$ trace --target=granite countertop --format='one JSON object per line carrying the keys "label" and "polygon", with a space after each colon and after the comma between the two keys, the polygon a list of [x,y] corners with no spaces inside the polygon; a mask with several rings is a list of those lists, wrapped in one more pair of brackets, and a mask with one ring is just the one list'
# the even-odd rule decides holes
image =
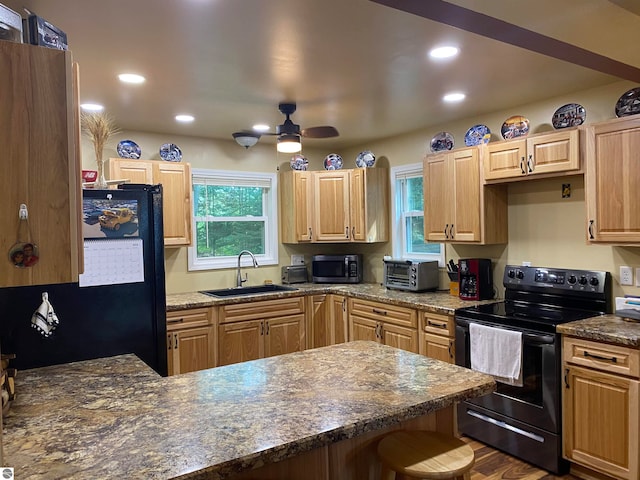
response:
{"label": "granite countertop", "polygon": [[117,479],[217,479],[259,465],[284,459],[315,448],[414,418],[448,406],[456,401],[483,395],[496,389],[492,377],[422,356],[375,343],[358,341],[169,377],[160,377],[135,356],[128,355],[21,371],[17,379],[18,396],[5,420],[4,439],[5,464],[15,468],[16,478],[23,479]]}
{"label": "granite countertop", "polygon": [[267,294],[249,295],[232,298],[216,298],[197,292],[170,294],[166,296],[167,311],[172,311],[193,308],[242,303],[248,301],[263,300],[313,294],[323,294],[331,293],[407,307],[437,313],[452,315],[456,309],[487,303],[492,303],[500,300],[472,301],[462,300],[446,291],[425,292],[419,293],[389,289],[379,284],[368,283],[354,284],[319,284],[305,283],[290,285],[299,289],[295,291],[277,292]]}
{"label": "granite countertop", "polygon": [[557,331],[560,333],[577,337],[638,348],[640,345],[640,322],[633,320],[627,320],[612,314],[609,314],[562,324],[557,326]]}

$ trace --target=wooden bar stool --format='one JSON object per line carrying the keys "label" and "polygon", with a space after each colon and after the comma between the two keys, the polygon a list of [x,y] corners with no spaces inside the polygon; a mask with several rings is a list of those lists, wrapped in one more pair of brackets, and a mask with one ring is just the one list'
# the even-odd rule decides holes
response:
{"label": "wooden bar stool", "polygon": [[470,480],[470,471],[474,463],[474,453],[471,447],[457,438],[437,432],[425,431],[413,431],[399,430],[386,435],[378,444],[377,451],[382,463],[382,471],[381,480],[408,479],[418,479],[441,480],[449,479],[464,480]]}

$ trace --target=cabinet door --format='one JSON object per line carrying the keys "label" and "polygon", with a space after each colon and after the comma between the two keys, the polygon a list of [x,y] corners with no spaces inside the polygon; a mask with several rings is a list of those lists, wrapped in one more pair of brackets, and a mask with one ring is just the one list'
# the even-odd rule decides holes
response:
{"label": "cabinet door", "polygon": [[449,241],[450,230],[453,214],[453,185],[451,165],[447,160],[449,154],[441,153],[426,156],[424,163],[424,207],[425,219],[424,226],[425,230],[424,235],[428,241]]}
{"label": "cabinet door", "polygon": [[312,221],[313,189],[312,172],[306,171],[291,171],[280,173],[280,208],[281,240],[284,243],[306,243],[312,241]]}
{"label": "cabinet door", "polygon": [[450,161],[453,165],[454,185],[454,215],[450,221],[453,223],[449,237],[458,242],[478,242],[481,238],[480,222],[481,218],[480,177],[479,152],[477,148],[457,150],[450,155]]}
{"label": "cabinet door", "polygon": [[365,169],[354,169],[351,173],[351,180],[350,185],[351,189],[350,196],[350,212],[351,232],[350,237],[351,241],[364,242],[368,239],[366,237],[367,227],[366,223],[367,219],[366,209],[365,176]]}
{"label": "cabinet door", "polygon": [[217,365],[221,366],[251,360],[262,358],[264,357],[264,342],[262,337],[264,333],[264,323],[261,319],[260,320],[244,321],[219,325],[218,330],[218,360]]}
{"label": "cabinet door", "polygon": [[330,331],[329,318],[328,303],[327,299],[330,295],[314,295],[309,297],[310,303],[308,304],[309,308],[309,327],[307,330],[308,344],[308,348],[316,348],[326,346],[330,344]]}
{"label": "cabinet door", "polygon": [[190,164],[166,162],[157,162],[154,166],[153,181],[163,185],[163,223],[165,246],[189,246],[191,242],[192,203]]}
{"label": "cabinet door", "polygon": [[349,341],[366,340],[379,342],[379,325],[376,321],[366,318],[353,315],[349,315]]}
{"label": "cabinet door", "polygon": [[109,161],[109,179],[114,180],[129,180],[130,183],[145,184],[154,184],[153,167],[152,161],[119,159],[111,158]]}
{"label": "cabinet door", "polygon": [[285,354],[303,350],[304,338],[304,314],[299,314],[280,318],[265,320],[264,341],[264,354],[266,357]]}
{"label": "cabinet door", "polygon": [[590,242],[633,243],[640,243],[640,118],[623,118],[586,128],[587,162],[585,180],[585,194],[588,214],[587,235]]}
{"label": "cabinet door", "polygon": [[527,162],[529,174],[539,174],[561,172],[567,172],[580,169],[579,144],[579,130],[565,130],[557,132],[533,137],[527,139]]}
{"label": "cabinet door", "polygon": [[202,328],[190,328],[173,332],[174,342],[172,353],[172,360],[168,363],[174,374],[196,371],[214,367],[215,363],[214,352],[213,348],[214,344],[214,332],[213,327],[204,327]]}
{"label": "cabinet door", "polygon": [[455,363],[454,341],[453,339],[445,336],[430,334],[424,334],[425,349],[424,354],[429,357],[449,363]]}
{"label": "cabinet door", "polygon": [[349,198],[350,194],[350,171],[329,171],[327,172],[314,172],[314,181],[315,201],[313,214],[314,218],[314,240],[321,242],[350,242]]}
{"label": "cabinet door", "polygon": [[601,472],[623,479],[637,479],[639,474],[638,467],[638,432],[639,422],[638,381],[618,376],[579,367],[571,366],[565,369],[567,388],[563,389],[564,420],[563,418],[564,454],[566,458]]}
{"label": "cabinet door", "polygon": [[419,348],[418,343],[418,334],[417,329],[405,327],[388,323],[384,323],[381,328],[382,340],[383,344],[416,353],[418,353]]}
{"label": "cabinet door", "polygon": [[330,344],[338,344],[348,341],[348,322],[346,304],[347,304],[345,296],[332,294],[328,296],[329,298],[330,320],[331,324],[330,335]]}
{"label": "cabinet door", "polygon": [[484,176],[485,180],[520,177],[527,174],[526,156],[527,150],[526,139],[520,140],[489,143],[487,146],[487,154],[483,162]]}

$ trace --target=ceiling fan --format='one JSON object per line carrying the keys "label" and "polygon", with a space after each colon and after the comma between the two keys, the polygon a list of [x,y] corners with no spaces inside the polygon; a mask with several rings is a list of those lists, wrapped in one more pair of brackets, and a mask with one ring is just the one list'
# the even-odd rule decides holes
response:
{"label": "ceiling fan", "polygon": [[256,144],[261,135],[273,135],[277,136],[277,151],[285,153],[293,153],[301,151],[301,137],[317,139],[335,137],[339,135],[337,129],[332,126],[319,126],[306,128],[301,130],[300,125],[293,123],[290,117],[296,110],[296,104],[289,102],[283,102],[278,105],[279,110],[286,118],[283,124],[277,126],[275,133],[261,133],[246,131],[236,132],[232,134],[237,143],[246,148],[248,148]]}

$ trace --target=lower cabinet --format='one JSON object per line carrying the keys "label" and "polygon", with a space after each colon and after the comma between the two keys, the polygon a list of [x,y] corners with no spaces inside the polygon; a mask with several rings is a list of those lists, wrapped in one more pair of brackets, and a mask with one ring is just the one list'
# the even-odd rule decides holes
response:
{"label": "lower cabinet", "polygon": [[346,297],[341,295],[329,294],[310,295],[308,298],[307,348],[316,348],[346,342],[348,339],[348,329],[347,318]]}
{"label": "lower cabinet", "polygon": [[420,343],[419,353],[423,355],[450,363],[455,363],[455,328],[454,317],[452,316],[427,312],[421,312]]}
{"label": "lower cabinet", "polygon": [[348,305],[349,340],[353,341],[360,340],[370,340],[419,354],[417,319],[417,314],[414,309],[365,300],[349,298]]}
{"label": "lower cabinet", "polygon": [[563,396],[563,412],[564,456],[569,460],[594,471],[625,480],[638,479],[640,474],[638,459],[640,452],[637,433],[640,427],[639,408],[640,350],[570,337],[564,337],[563,342],[564,381]]}
{"label": "lower cabinet", "polygon": [[209,308],[201,308],[167,312],[168,375],[172,375],[215,367],[215,328],[213,324],[213,310]]}
{"label": "lower cabinet", "polygon": [[303,350],[305,346],[305,297],[294,297],[282,299],[259,301],[227,305],[219,307],[218,344],[218,366],[236,363]]}

